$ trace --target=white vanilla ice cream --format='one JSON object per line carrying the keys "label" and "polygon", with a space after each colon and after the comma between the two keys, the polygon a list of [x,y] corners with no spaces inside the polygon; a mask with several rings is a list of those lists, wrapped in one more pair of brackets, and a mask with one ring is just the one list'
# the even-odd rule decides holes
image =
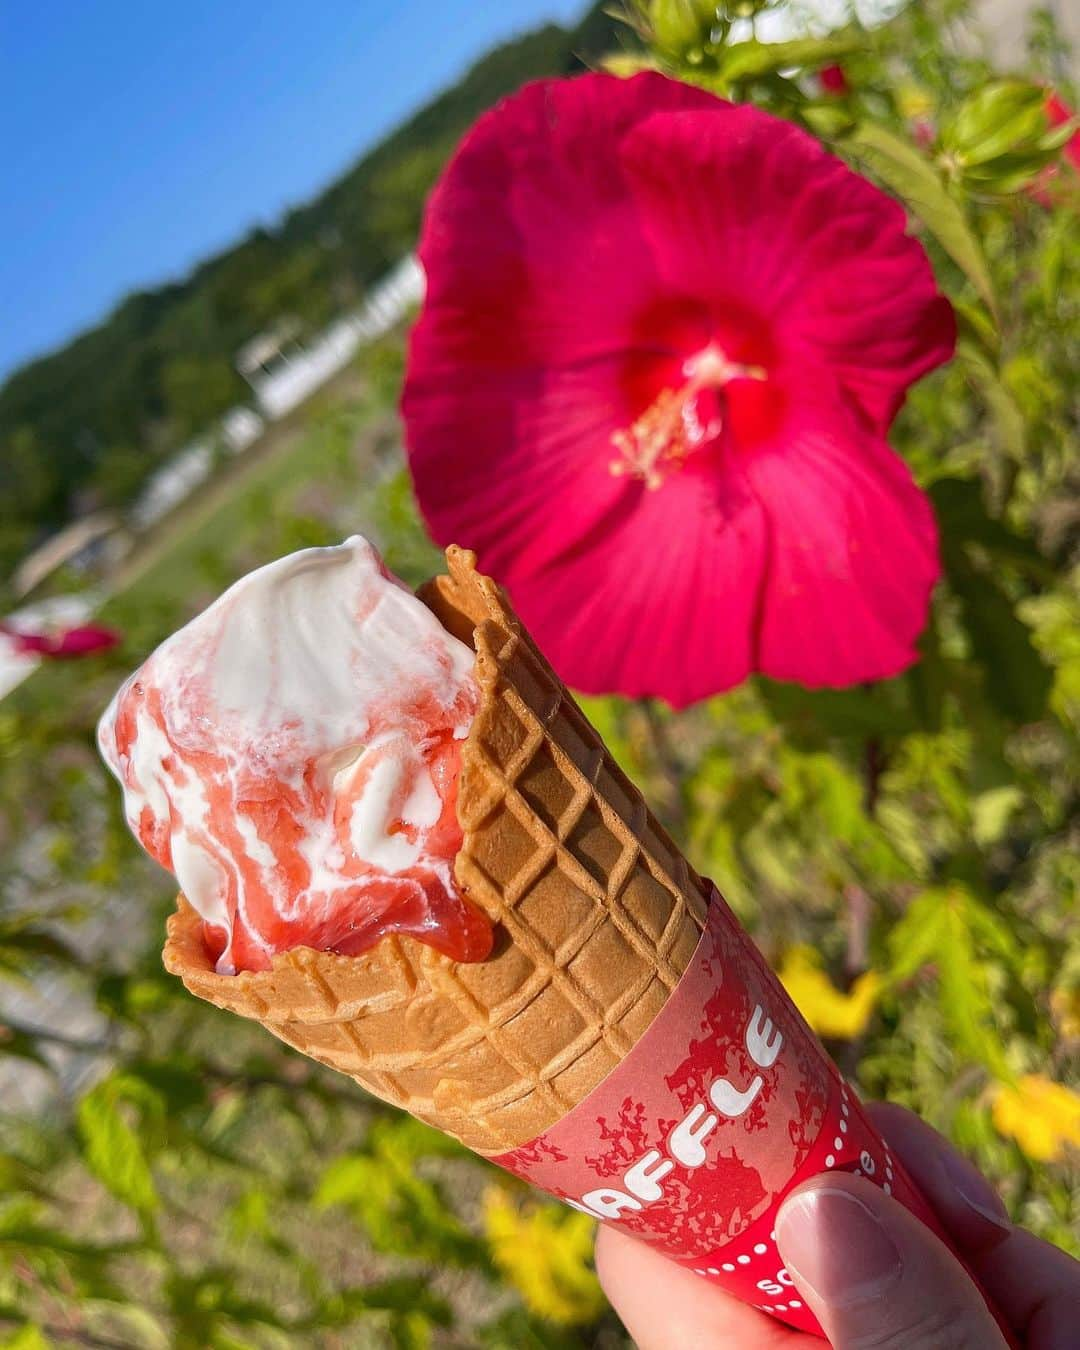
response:
{"label": "white vanilla ice cream", "polygon": [[301,551],[251,573],[161,646],[119,690],[98,726],[100,752],[123,786],[127,820],[148,851],[174,873],[186,898],[203,919],[219,972],[267,968],[276,952],[303,945],[349,953],[361,951],[389,931],[410,933],[462,960],[482,957],[490,946],[490,925],[456,893],[451,866],[462,836],[454,813],[461,745],[478,706],[471,649],[446,632],[432,612],[385,568],[372,544],[356,535],[340,546]]}

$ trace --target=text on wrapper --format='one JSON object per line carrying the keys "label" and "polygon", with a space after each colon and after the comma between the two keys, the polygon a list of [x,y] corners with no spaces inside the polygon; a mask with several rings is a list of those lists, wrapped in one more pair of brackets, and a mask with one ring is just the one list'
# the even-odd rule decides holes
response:
{"label": "text on wrapper", "polygon": [[[719,1078],[712,1083],[708,1092],[709,1105],[697,1103],[670,1132],[665,1145],[668,1157],[658,1149],[651,1149],[633,1163],[622,1175],[622,1188],[602,1187],[588,1191],[577,1201],[568,1201],[576,1208],[599,1219],[617,1219],[623,1211],[639,1211],[646,1205],[661,1199],[664,1193],[662,1183],[678,1164],[693,1171],[708,1159],[704,1144],[723,1117],[730,1119],[738,1118],[749,1109],[765,1084],[761,1074],[755,1074],[746,1088],[741,1090],[727,1078]],[[760,1005],[756,1005],[745,1029],[745,1045],[754,1065],[767,1070],[774,1064],[783,1046],[783,1037]]]}

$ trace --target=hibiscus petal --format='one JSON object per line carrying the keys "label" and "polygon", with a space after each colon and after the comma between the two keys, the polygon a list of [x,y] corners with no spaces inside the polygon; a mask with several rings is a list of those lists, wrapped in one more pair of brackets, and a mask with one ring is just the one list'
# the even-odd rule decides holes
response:
{"label": "hibiscus petal", "polygon": [[916,642],[926,622],[931,591],[940,574],[936,526],[928,499],[914,483],[904,462],[875,434],[838,418],[836,405],[815,405],[815,391],[805,390],[781,442],[748,458],[745,476],[770,521],[766,577],[758,627],[756,668],[773,678],[793,680],[812,687],[838,686],[894,676],[917,660]]}
{"label": "hibiscus petal", "polygon": [[776,354],[744,345],[748,301],[771,326],[781,358],[802,368],[827,366],[881,434],[888,428],[910,383],[953,355],[956,325],[949,302],[939,293],[923,247],[907,234],[903,208],[852,171],[801,129],[748,105],[737,107],[716,100],[713,114],[658,112],[641,122],[621,143],[621,154],[662,281],[674,292],[693,295],[710,306],[727,355],[770,365]]}
{"label": "hibiscus petal", "polygon": [[623,417],[616,365],[609,360],[564,370],[508,372],[496,378],[488,372],[475,371],[467,383],[419,376],[412,382],[406,402],[413,472],[421,508],[434,537],[448,543],[457,540],[476,551],[482,565],[501,577],[541,565],[554,554],[584,545],[625,494],[626,484],[610,474],[612,432]]}
{"label": "hibiscus petal", "polygon": [[756,500],[733,486],[719,501],[715,484],[707,477],[687,471],[673,476],[660,491],[651,492],[639,484],[626,485],[625,494],[632,511],[621,527],[592,542],[586,570],[577,557],[556,557],[547,568],[513,568],[509,590],[516,607],[529,617],[530,631],[565,681],[585,693],[619,692],[632,697],[657,696],[678,708],[743,681],[754,667],[754,621],[766,555],[766,520]]}

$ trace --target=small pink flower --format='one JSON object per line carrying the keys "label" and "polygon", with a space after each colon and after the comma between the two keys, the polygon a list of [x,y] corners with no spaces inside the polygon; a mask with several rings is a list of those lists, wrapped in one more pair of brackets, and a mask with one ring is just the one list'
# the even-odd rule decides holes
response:
{"label": "small pink flower", "polygon": [[850,92],[850,86],[843,68],[838,64],[830,64],[820,69],[818,73],[819,82],[824,93],[836,96],[844,96]]}
{"label": "small pink flower", "polygon": [[788,122],[649,73],[625,81],[602,75],[533,84],[483,117],[465,139],[430,200],[419,250],[429,279],[425,307],[413,333],[403,402],[410,461],[422,510],[437,541],[466,544],[502,583],[559,673],[578,690],[660,696],[677,707],[737,684],[754,670],[811,685],[842,685],[896,674],[912,662],[939,569],[936,530],[929,503],[884,437],[909,385],[953,352],[954,320],[920,245],[907,234],[904,210]]}
{"label": "small pink flower", "polygon": [[0,622],[0,632],[9,638],[16,652],[54,659],[69,659],[81,657],[112,648],[120,642],[120,635],[116,630],[96,625],[81,626],[55,632],[24,632],[7,623]]}

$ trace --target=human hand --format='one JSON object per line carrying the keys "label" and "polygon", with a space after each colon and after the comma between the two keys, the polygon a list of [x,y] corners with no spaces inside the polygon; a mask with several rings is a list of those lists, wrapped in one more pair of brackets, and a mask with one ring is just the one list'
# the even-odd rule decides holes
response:
{"label": "human hand", "polygon": [[[865,1178],[835,1173],[803,1183],[786,1199],[777,1216],[776,1240],[787,1269],[836,1350],[999,1350],[1007,1344],[974,1284],[947,1248],[907,1210]],[[1076,1350],[1080,1342],[1080,1263],[1010,1223],[1000,1199],[979,1172],[930,1127],[900,1107],[873,1105],[868,1112],[936,1212],[944,1229],[1027,1350]],[[603,1288],[641,1350],[807,1350],[820,1342],[785,1327],[624,1234],[602,1226],[597,1241],[597,1268]]]}

